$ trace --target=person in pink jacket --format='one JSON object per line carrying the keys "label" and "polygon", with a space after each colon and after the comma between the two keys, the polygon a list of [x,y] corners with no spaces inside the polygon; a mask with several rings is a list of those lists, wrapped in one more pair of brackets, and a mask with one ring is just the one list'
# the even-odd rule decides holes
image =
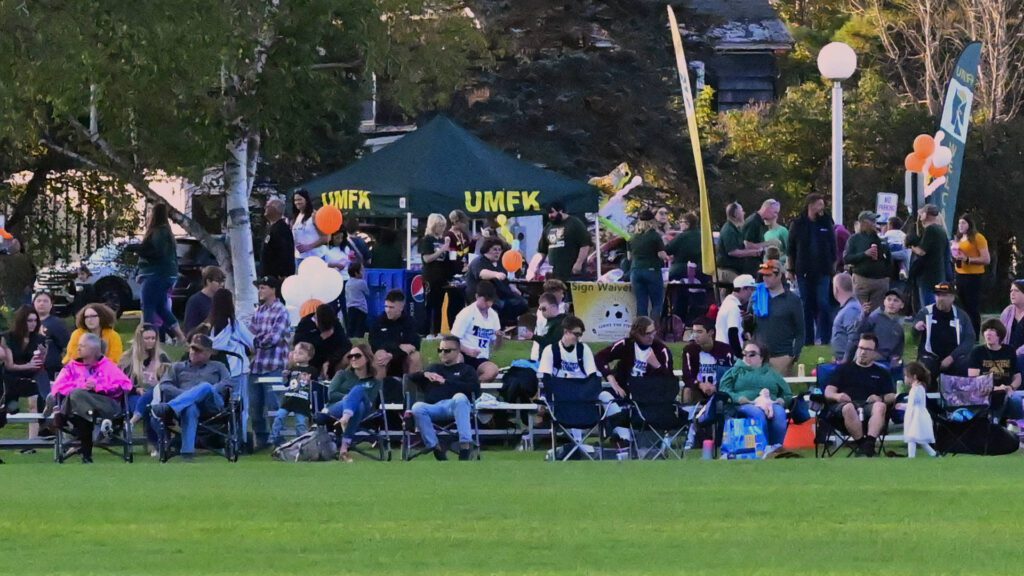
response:
{"label": "person in pink jacket", "polygon": [[63,429],[69,423],[74,426],[75,435],[81,444],[80,452],[83,463],[92,463],[93,436],[94,422],[101,419],[101,430],[108,434],[112,428],[111,421],[121,413],[121,398],[132,390],[132,382],[114,362],[103,356],[101,339],[93,334],[86,334],[79,341],[77,359],[66,365],[57,376],[52,388],[58,406],[53,413],[54,424]]}

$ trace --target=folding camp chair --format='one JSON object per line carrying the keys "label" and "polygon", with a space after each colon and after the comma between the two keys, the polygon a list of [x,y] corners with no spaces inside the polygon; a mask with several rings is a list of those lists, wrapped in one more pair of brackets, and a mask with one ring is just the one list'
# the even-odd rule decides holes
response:
{"label": "folding camp chair", "polygon": [[[689,418],[689,426],[696,430],[695,440],[710,439],[713,443],[713,457],[717,458],[724,427],[727,397],[721,393],[720,392],[693,407],[692,417]],[[715,365],[715,382],[716,386],[721,382],[722,378],[731,368],[730,366],[719,366]]]}
{"label": "folding camp chair", "polygon": [[[586,445],[587,440],[596,432],[598,441],[597,450],[598,459],[603,459],[604,445],[604,409],[599,397],[603,387],[599,378],[576,379],[558,378],[547,375],[541,385],[541,398],[549,413],[551,421],[552,461],[560,460],[565,461],[580,453],[589,460],[595,460],[590,451],[591,447]],[[572,447],[560,453],[557,447],[557,436],[559,431],[570,440]]]}
{"label": "folding camp chair", "polygon": [[[402,444],[402,459],[407,462],[426,454],[431,453],[434,449],[427,448],[423,445],[420,435],[416,433],[416,423],[412,413],[412,408],[416,401],[415,396],[410,389],[405,395]],[[432,425],[439,441],[439,446],[447,452],[458,453],[459,439],[456,422],[452,420],[447,422],[432,421]],[[476,406],[476,398],[473,394],[469,399],[470,405],[470,420],[472,428],[473,444],[477,447],[476,454],[476,459],[481,460],[480,449],[481,445],[479,434],[479,416]],[[416,385],[410,382],[411,387]]]}
{"label": "folding camp chair", "polygon": [[[815,423],[815,458],[833,457],[845,449],[847,458],[858,452],[859,447],[847,430],[841,413],[834,404],[825,399],[824,392],[839,365],[832,363],[827,363],[816,366],[816,383],[809,395],[811,403],[817,410],[817,417]],[[885,455],[885,443],[892,411],[891,407],[887,407],[885,424],[877,440],[879,444],[878,455]],[[856,405],[865,431],[870,414],[865,412],[863,405]]]}
{"label": "folding camp chair", "polygon": [[[630,426],[636,458],[653,460],[673,456],[678,459],[683,459],[682,446],[676,446],[689,430],[689,416],[677,401],[679,390],[679,382],[673,377],[630,378],[629,388],[630,412]],[[645,451],[641,452],[639,445],[642,437],[653,434],[655,443]]]}
{"label": "folding camp chair", "polygon": [[[94,447],[121,457],[124,462],[130,463],[134,462],[133,449],[133,429],[130,419],[130,412],[127,402],[128,397],[126,393],[119,399],[120,413],[111,420],[112,427],[110,436],[102,442],[94,443]],[[80,442],[74,436],[74,425],[70,419],[62,426],[55,426],[54,453],[54,461],[61,464],[76,453],[80,447]],[[94,433],[99,434],[102,418],[93,418],[93,426]],[[64,399],[58,396],[55,405],[60,406]]]}
{"label": "folding camp chair", "polygon": [[[197,423],[196,446],[220,455],[231,462],[237,462],[241,445],[240,438],[242,429],[240,399],[230,392],[225,395],[223,407],[215,413],[200,416]],[[157,418],[153,418],[158,438],[157,449],[160,462],[166,462],[180,453],[181,432],[179,423],[169,427]],[[230,388],[225,387],[220,393],[228,392]]]}
{"label": "folding camp chair", "polygon": [[939,378],[940,403],[941,413],[935,418],[936,448],[940,455],[959,453],[979,454],[978,438],[981,440],[980,453],[986,454],[991,440],[991,397],[994,386],[993,374],[974,377],[953,376],[942,374]]}
{"label": "folding camp chair", "polygon": [[[371,459],[383,462],[392,460],[389,427],[385,411],[385,398],[383,387],[379,392],[370,412],[366,414],[358,424],[358,429],[350,445],[349,449]],[[330,418],[326,413],[315,413],[318,424],[326,418],[330,430],[334,433],[336,444],[340,446],[342,441],[340,429],[334,425],[337,421]],[[357,425],[354,421],[349,426]]]}

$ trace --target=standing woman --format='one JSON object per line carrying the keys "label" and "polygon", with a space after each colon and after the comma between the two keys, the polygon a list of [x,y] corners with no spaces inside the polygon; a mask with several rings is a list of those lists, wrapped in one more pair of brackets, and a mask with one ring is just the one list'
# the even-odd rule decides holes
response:
{"label": "standing woman", "polygon": [[[469,254],[475,244],[472,239],[472,232],[470,228],[470,220],[467,214],[461,210],[452,210],[449,215],[449,221],[450,225],[446,235],[449,245],[449,254],[448,258],[449,268],[449,278],[468,272]],[[449,295],[448,316],[449,325],[453,325],[455,316],[465,307],[466,301],[461,291],[450,291]]]}
{"label": "standing woman", "polygon": [[330,238],[319,231],[316,227],[313,207],[307,191],[300,189],[295,191],[292,197],[292,210],[293,214],[292,233],[294,238],[296,265],[297,267],[304,259],[312,256],[323,257],[325,250],[324,246],[328,244]]}
{"label": "standing woman", "polygon": [[177,248],[169,221],[167,204],[158,203],[153,206],[148,219],[146,232],[141,243],[126,248],[140,256],[139,271],[139,280],[141,284],[141,298],[143,322],[153,324],[158,316],[162,321],[164,330],[174,334],[180,344],[185,342],[185,336],[170,307],[169,293],[178,278]]}
{"label": "standing woman", "polygon": [[961,303],[968,314],[977,335],[980,325],[980,297],[982,282],[986,267],[991,261],[987,240],[976,228],[973,217],[965,214],[959,218],[957,233],[954,238],[951,249],[955,265],[956,281]]}
{"label": "standing woman", "polygon": [[[689,277],[689,264],[695,264],[695,278],[703,285],[709,284],[709,280],[702,271],[701,231],[698,225],[698,216],[692,212],[687,212],[682,217],[681,221],[682,231],[676,235],[667,245],[665,251],[672,259],[669,271],[669,281],[686,281]],[[689,288],[682,286],[677,291],[673,307],[675,314],[688,324],[692,317],[689,310],[705,303],[701,293],[691,293]],[[694,300],[701,299],[699,303],[691,301],[692,296]]]}
{"label": "standing woman", "polygon": [[422,270],[426,288],[425,306],[429,313],[430,319],[428,333],[436,339],[441,333],[441,317],[445,288],[449,278],[450,267],[447,261],[450,247],[450,241],[445,233],[447,222],[443,215],[435,213],[428,217],[425,233],[419,244],[419,250],[423,264]]}
{"label": "standing woman", "polygon": [[105,347],[104,355],[115,363],[119,361],[123,353],[123,344],[120,336],[114,329],[116,321],[116,315],[110,308],[102,304],[90,303],[83,307],[76,316],[76,329],[72,332],[63,361],[65,365],[75,359],[78,352],[78,343],[82,336],[90,333],[100,337]]}
{"label": "standing woman", "polygon": [[157,384],[171,363],[169,357],[164,353],[160,341],[158,328],[152,324],[140,323],[136,329],[130,347],[120,359],[119,368],[132,380],[133,394],[129,399],[129,407],[132,413],[131,422],[134,425],[141,421],[145,423],[147,437],[153,447],[156,443],[156,434],[149,426],[150,418],[144,418],[151,404],[159,399],[154,399]]}
{"label": "standing woman", "polygon": [[639,214],[633,238],[629,242],[631,257],[630,279],[637,304],[637,316],[649,316],[656,320],[661,318],[665,288],[661,265],[668,260],[664,242],[657,228],[653,213],[649,210],[644,210]]}

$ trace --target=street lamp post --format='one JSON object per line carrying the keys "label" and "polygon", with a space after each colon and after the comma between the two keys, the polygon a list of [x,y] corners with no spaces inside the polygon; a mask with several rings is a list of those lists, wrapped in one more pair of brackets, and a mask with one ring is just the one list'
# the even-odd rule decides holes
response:
{"label": "street lamp post", "polygon": [[852,48],[843,42],[832,42],[822,48],[817,57],[817,64],[821,75],[832,81],[832,193],[832,212],[833,220],[837,225],[843,223],[843,95],[841,82],[851,77],[856,70],[857,58]]}

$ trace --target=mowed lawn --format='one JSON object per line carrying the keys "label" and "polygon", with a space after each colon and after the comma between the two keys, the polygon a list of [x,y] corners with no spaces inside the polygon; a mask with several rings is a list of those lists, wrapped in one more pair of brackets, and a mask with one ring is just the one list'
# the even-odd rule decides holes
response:
{"label": "mowed lawn", "polygon": [[541,453],[486,452],[481,462],[376,462],[287,464],[272,461],[264,454],[232,464],[213,456],[201,456],[195,464],[157,464],[144,457],[130,466],[104,454],[94,466],[50,464],[44,456],[14,458],[0,470],[5,496],[0,521],[0,574],[47,574],[631,574],[1006,574],[1015,572],[1023,505],[1019,487],[1024,464],[1019,455],[995,458],[782,460],[751,462],[720,461],[544,463]]}

